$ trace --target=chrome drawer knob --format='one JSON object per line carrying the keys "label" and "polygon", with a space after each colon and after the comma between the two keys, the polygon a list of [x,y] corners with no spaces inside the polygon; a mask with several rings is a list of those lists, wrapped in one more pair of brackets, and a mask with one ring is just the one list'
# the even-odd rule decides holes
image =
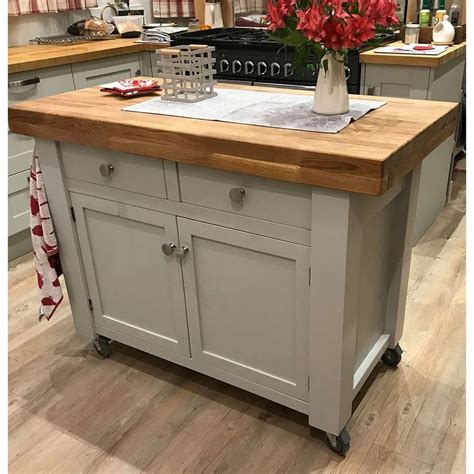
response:
{"label": "chrome drawer knob", "polygon": [[100,174],[104,177],[109,177],[114,171],[114,166],[111,164],[101,164],[99,168]]}
{"label": "chrome drawer knob", "polygon": [[174,251],[176,247],[176,245],[172,242],[168,242],[170,243],[166,243],[162,244],[161,248],[163,253],[168,256],[171,255]]}
{"label": "chrome drawer knob", "polygon": [[178,246],[175,252],[177,257],[181,259],[185,258],[185,257],[189,251],[189,248],[185,246]]}
{"label": "chrome drawer knob", "polygon": [[242,201],[245,195],[245,190],[243,187],[239,186],[240,187],[235,187],[231,189],[229,193],[230,199],[234,202],[238,203]]}

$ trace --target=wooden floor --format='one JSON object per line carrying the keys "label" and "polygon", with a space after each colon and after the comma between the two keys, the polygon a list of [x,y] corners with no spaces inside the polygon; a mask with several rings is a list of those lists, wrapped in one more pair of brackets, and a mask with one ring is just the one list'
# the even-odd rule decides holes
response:
{"label": "wooden floor", "polygon": [[352,438],[352,448],[344,460],[326,449],[322,432],[315,438],[310,437],[306,417],[291,410],[220,382],[114,342],[112,358],[103,360],[75,336],[69,307],[66,301],[50,323],[37,321],[36,282],[30,256],[15,262],[9,272],[9,392],[10,396],[9,455],[11,473],[68,473],[91,472],[122,474],[132,472],[194,473],[207,472],[303,473],[308,472],[375,473],[424,472],[465,473],[465,188],[460,175],[452,202],[414,249],[403,347],[405,351],[401,365],[395,370],[378,365],[372,377],[372,383],[356,401],[348,430]]}

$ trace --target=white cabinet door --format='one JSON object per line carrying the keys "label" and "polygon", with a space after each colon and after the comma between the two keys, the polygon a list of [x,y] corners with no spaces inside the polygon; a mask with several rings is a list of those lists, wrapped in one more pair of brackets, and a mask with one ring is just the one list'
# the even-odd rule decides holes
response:
{"label": "white cabinet door", "polygon": [[364,70],[365,72],[361,89],[362,94],[379,96],[418,99],[424,100],[428,99],[428,92],[430,84],[430,79],[431,69],[423,67],[399,66],[371,64],[365,64]]}
{"label": "white cabinet door", "polygon": [[78,232],[97,330],[100,335],[102,327],[145,341],[161,349],[189,356],[189,344],[181,267],[175,255],[167,256],[161,250],[162,243],[177,242],[176,217],[171,215],[84,195],[71,193]]}
{"label": "white cabinet door", "polygon": [[309,263],[310,251],[308,247],[178,217],[180,244],[189,247],[189,252],[182,261],[191,344],[192,357],[204,365],[213,367],[249,381],[302,400],[308,400]]}
{"label": "white cabinet door", "polygon": [[29,170],[27,170],[8,177],[8,235],[11,236],[29,227],[30,214],[29,209],[29,186],[27,180],[29,174]]}
{"label": "white cabinet door", "polygon": [[140,53],[129,54],[73,64],[72,69],[74,78],[75,88],[80,89],[88,87],[97,86],[116,81],[131,78],[142,75],[142,63]]}

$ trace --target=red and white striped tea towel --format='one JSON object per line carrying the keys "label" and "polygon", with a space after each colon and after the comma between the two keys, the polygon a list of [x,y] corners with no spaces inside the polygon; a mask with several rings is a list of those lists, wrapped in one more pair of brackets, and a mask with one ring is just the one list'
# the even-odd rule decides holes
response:
{"label": "red and white striped tea towel", "polygon": [[58,245],[51,216],[42,174],[38,157],[35,150],[30,171],[30,225],[40,298],[39,320],[43,317],[50,319],[63,299],[63,295],[59,278],[62,272]]}

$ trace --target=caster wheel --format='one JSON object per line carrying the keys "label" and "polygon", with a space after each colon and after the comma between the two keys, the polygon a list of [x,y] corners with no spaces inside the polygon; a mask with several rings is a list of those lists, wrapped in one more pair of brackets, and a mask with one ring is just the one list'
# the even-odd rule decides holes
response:
{"label": "caster wheel", "polygon": [[350,437],[345,428],[339,436],[333,435],[329,433],[326,433],[326,441],[329,448],[335,453],[343,457],[350,447]]}
{"label": "caster wheel", "polygon": [[99,336],[94,342],[94,347],[99,355],[104,358],[108,358],[109,357],[111,353],[110,344],[111,341],[109,339],[102,336]]}
{"label": "caster wheel", "polygon": [[382,361],[387,365],[392,367],[396,367],[401,361],[403,352],[400,346],[397,344],[395,348],[391,349],[390,348],[386,350],[382,357]]}

